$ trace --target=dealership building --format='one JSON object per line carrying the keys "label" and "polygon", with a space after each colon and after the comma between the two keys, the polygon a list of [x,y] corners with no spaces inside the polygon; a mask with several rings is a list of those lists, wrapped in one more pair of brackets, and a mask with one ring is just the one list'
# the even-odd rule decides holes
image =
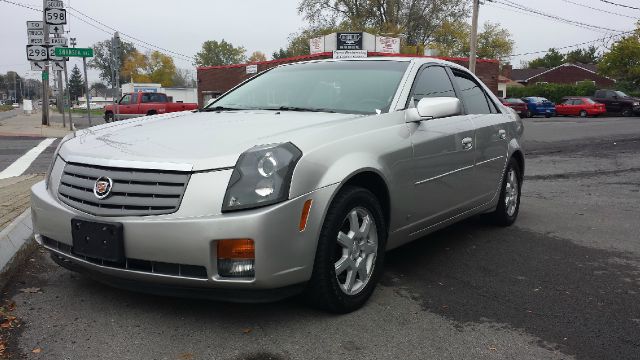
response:
{"label": "dealership building", "polygon": [[[400,54],[400,39],[394,38],[377,36],[364,32],[341,32],[315,38],[310,40],[310,54],[301,56],[244,64],[239,64],[220,66],[206,66],[197,68],[198,89],[197,93],[199,106],[203,106],[211,99],[215,98],[247,79],[263,71],[282,64],[304,61],[335,58],[390,57],[435,57],[433,56]],[[498,94],[499,74],[499,61],[491,59],[477,59],[476,74],[494,93]],[[467,67],[469,62],[467,58],[458,58],[436,57],[445,60]]]}

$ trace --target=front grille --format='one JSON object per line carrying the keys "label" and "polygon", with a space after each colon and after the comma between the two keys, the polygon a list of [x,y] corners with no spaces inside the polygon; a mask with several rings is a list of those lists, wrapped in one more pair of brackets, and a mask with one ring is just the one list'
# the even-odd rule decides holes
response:
{"label": "front grille", "polygon": [[43,244],[48,248],[59,251],[61,253],[84,260],[91,263],[111,268],[130,270],[154,274],[169,275],[188,278],[203,279],[207,279],[207,272],[204,266],[159,262],[154,261],[126,258],[124,263],[116,263],[88,257],[73,253],[73,247],[43,236],[42,239]]}
{"label": "front grille", "polygon": [[[90,214],[100,216],[139,216],[169,214],[178,210],[190,175],[188,172],[149,170],[107,167],[69,163],[65,166],[58,190],[60,200],[69,206]],[[113,185],[110,196],[100,199],[94,195],[94,186],[97,179],[106,176],[113,180]]]}

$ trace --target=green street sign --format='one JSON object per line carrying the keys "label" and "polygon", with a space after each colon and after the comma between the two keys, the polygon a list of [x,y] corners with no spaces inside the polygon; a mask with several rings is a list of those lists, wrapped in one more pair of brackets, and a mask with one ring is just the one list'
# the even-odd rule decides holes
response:
{"label": "green street sign", "polygon": [[42,80],[45,81],[49,80],[49,74],[47,70],[43,70],[45,71],[42,71]]}
{"label": "green street sign", "polygon": [[74,48],[60,47],[56,47],[55,50],[55,56],[62,57],[93,57],[93,49],[89,48]]}

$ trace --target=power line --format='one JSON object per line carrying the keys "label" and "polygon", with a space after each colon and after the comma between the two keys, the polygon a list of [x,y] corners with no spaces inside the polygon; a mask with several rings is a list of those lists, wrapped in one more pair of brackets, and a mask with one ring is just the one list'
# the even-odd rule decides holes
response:
{"label": "power line", "polygon": [[636,17],[619,13],[606,10],[599,8],[592,7],[588,5],[581,4],[570,0],[562,0],[562,1],[582,7],[590,9],[609,14],[628,18],[633,19],[638,19],[638,17]]}
{"label": "power line", "polygon": [[[556,47],[552,49],[556,50],[562,50],[570,48],[577,47],[594,43],[607,40],[633,33],[636,31],[634,30],[630,30],[628,31],[622,32],[618,34],[614,34],[609,36],[593,40],[585,42],[569,45],[561,47]],[[541,50],[543,51],[538,51],[523,53],[508,55],[503,58],[508,58],[520,56],[531,55],[546,53],[550,52],[550,50]]]}
{"label": "power line", "polygon": [[601,33],[606,33],[605,31],[593,29],[586,26],[579,25],[566,22],[567,21],[562,21],[543,16],[526,11],[522,10],[518,10],[517,8],[513,7],[505,7],[497,5],[495,2],[487,3],[487,4],[493,7],[498,8],[503,10],[536,17],[541,18],[559,23],[569,25],[588,30]]}
{"label": "power line", "polygon": [[604,0],[599,0],[602,2],[613,5],[621,7],[633,9],[638,10],[640,10],[640,8],[627,5],[613,2],[612,1]]}
{"label": "power line", "polygon": [[506,6],[515,7],[521,10],[527,11],[558,20],[569,23],[578,25],[585,26],[596,29],[608,31],[613,32],[622,32],[622,31],[595,25],[585,23],[568,19],[562,18],[558,16],[542,12],[538,10],[531,8],[525,6],[514,2],[509,0],[502,0],[507,2],[495,1],[501,4]]}

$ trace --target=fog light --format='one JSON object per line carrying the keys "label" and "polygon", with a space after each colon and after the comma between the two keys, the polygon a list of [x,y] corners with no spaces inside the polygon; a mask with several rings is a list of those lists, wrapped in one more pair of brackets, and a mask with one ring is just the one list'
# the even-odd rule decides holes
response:
{"label": "fog light", "polygon": [[238,239],[236,240],[221,240],[217,241],[217,254],[218,274],[223,277],[231,277],[238,278],[255,277],[255,271],[254,267],[255,261],[255,249],[253,240],[249,239]]}

